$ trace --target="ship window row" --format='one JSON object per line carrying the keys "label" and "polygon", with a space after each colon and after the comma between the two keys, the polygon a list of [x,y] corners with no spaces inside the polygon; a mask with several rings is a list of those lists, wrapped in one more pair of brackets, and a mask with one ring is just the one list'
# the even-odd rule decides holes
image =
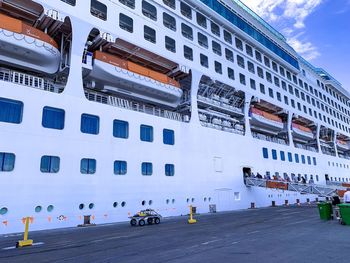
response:
{"label": "ship window row", "polygon": [[348,164],[344,164],[335,162],[328,161],[328,166],[338,167],[343,168],[345,168],[349,169],[349,165]]}
{"label": "ship window row", "polygon": [[[309,108],[304,104],[303,106],[300,102],[293,100],[295,99],[290,99],[290,104],[288,97],[284,95],[283,98],[284,98],[283,102],[287,105],[291,105],[294,108],[310,116],[320,120],[344,131],[349,132],[349,128],[345,125],[321,113],[316,111],[311,108]],[[265,95],[267,90],[269,98],[277,98],[278,101],[282,102],[282,96],[280,92],[276,92],[276,96],[274,95],[275,91],[271,88],[267,87],[266,88],[264,84],[260,83],[259,88],[260,86],[259,92]],[[304,99],[305,102],[309,100],[312,102],[304,93],[300,93],[296,88],[295,91],[291,85],[289,90],[291,94],[296,94],[295,96],[298,98]],[[331,112],[328,108],[321,104],[317,101],[314,101],[315,104],[319,109],[330,114]],[[251,85],[250,85],[252,89],[256,89],[256,84],[254,80],[250,80]],[[245,75],[240,76],[240,83],[245,85]],[[349,120],[346,118],[339,118],[347,124]],[[258,69],[258,75],[259,73],[259,67]],[[336,114],[331,114],[333,116]]]}
{"label": "ship window row", "polygon": [[333,182],[349,182],[349,178],[335,177],[330,177],[330,181]]}
{"label": "ship window row", "polygon": [[[292,81],[291,73],[285,70],[282,66],[278,66],[277,63],[264,56],[262,61],[262,54],[257,50],[255,53],[257,61],[263,62],[265,66],[270,67],[277,73],[291,81]],[[142,1],[142,11],[145,16],[155,20],[157,19],[157,8],[146,1]],[[172,30],[176,31],[176,19],[165,12],[163,14],[163,24]],[[181,24],[183,36],[193,41],[193,32],[192,28],[183,23]],[[190,19],[192,19],[192,12],[191,7],[186,4],[181,2],[181,14]],[[198,12],[196,12],[196,23],[206,29],[207,27],[207,20],[205,16]],[[132,18],[127,19],[124,17],[121,27],[130,32],[132,32]],[[155,44],[155,31],[151,31],[150,28],[145,28],[145,38]],[[220,29],[218,25],[211,21],[211,30],[213,34],[220,36]],[[306,90],[309,91],[308,85],[300,80],[298,81],[295,75],[293,75],[293,82],[301,87],[305,87]],[[224,40],[232,45],[232,35],[224,29]],[[243,42],[237,36],[235,39],[236,47],[243,51]],[[135,1],[118,0],[122,3],[132,8],[135,8]],[[208,44],[203,37],[205,35],[200,35],[198,41],[200,45],[208,47]],[[245,44],[246,52],[249,56],[253,57],[253,48],[249,45]],[[175,9],[175,1],[164,1],[165,4]],[[171,41],[170,45],[166,44],[172,52],[176,52],[174,47],[175,41]],[[335,105],[337,107],[345,113],[346,109],[336,104],[331,100],[329,104]],[[275,85],[279,88],[279,81],[275,76],[274,81]],[[213,48],[213,52],[221,55],[218,48]],[[312,95],[314,89],[309,85]],[[284,82],[282,82],[282,87],[286,86]],[[317,95],[317,91],[315,88],[315,95]]]}
{"label": "ship window row", "polygon": [[[265,56],[262,56],[260,52],[256,50],[255,54],[257,60],[264,63],[264,65],[270,68],[272,64],[272,69],[284,77],[286,76],[291,82],[292,78],[290,72],[286,71],[282,66],[278,66],[276,62],[272,61]],[[285,81],[281,80],[275,76],[272,78],[272,74],[266,71],[266,80],[271,83],[274,83],[276,87],[281,87],[285,90],[287,90],[287,86]],[[176,31],[176,19],[165,12],[163,14],[163,24],[172,30]],[[124,15],[121,15],[120,23],[120,27],[130,32],[133,32],[132,19]],[[146,16],[156,18],[156,8],[145,1],[143,1],[143,14]],[[152,43],[156,43],[156,31],[146,25],[144,28],[144,38]],[[194,37],[193,29],[189,26],[183,23],[182,22],[181,27],[182,36],[192,41]],[[176,44],[175,40],[167,36],[165,38],[165,45],[166,49],[176,54]],[[208,49],[208,38],[198,31],[198,44]],[[189,46],[184,46],[184,57],[189,60],[193,61],[193,51]],[[221,45],[213,40],[212,43],[212,47],[213,53],[221,56],[222,54]],[[197,13],[197,23],[201,26],[206,27],[206,19],[204,15]],[[233,62],[233,52],[225,47],[226,60]],[[191,14],[189,6],[183,3],[181,6],[181,14]],[[237,48],[243,52],[243,41],[236,37],[235,42]],[[219,62],[215,61],[214,66],[216,72],[222,75],[222,67]],[[232,36],[229,32],[225,31],[224,36],[225,41],[232,43]],[[246,43],[245,48],[248,55],[253,57],[253,48]],[[251,73],[255,74],[255,68],[252,62],[248,61],[248,69]],[[206,58],[202,56],[201,59],[201,65],[208,68],[210,64],[206,62]],[[237,63],[240,67],[245,68],[244,63],[244,59],[240,56]],[[261,67],[258,67],[257,70],[260,77],[264,78]],[[296,85],[298,83],[297,79],[293,74],[293,81]],[[216,32],[213,28],[219,28],[212,22],[212,31]],[[300,84],[303,88],[302,81],[299,78],[299,86]],[[308,91],[308,87],[305,82],[304,85]],[[307,96],[308,104],[311,98]],[[192,18],[192,15],[187,15],[186,17]],[[310,91],[314,90],[310,85]],[[341,120],[346,118],[341,116]],[[154,15],[150,15],[151,12]]]}
{"label": "ship window row", "polygon": [[[294,155],[290,152],[285,153],[284,151],[278,151],[274,149],[271,149],[271,158],[274,160],[287,161],[292,162],[299,163],[305,164],[312,165],[312,164],[316,166],[317,164],[316,157],[306,156],[302,154],[300,155],[296,153]],[[262,149],[262,154],[264,159],[269,159],[269,149],[264,147]]]}
{"label": "ship window row", "polygon": [[[40,164],[40,171],[43,173],[58,173],[60,169],[60,157],[46,155],[41,157]],[[14,170],[15,164],[15,154],[12,153],[0,152],[0,172],[10,172]],[[80,174],[95,174],[97,167],[97,163],[96,159],[87,158],[83,158],[80,162]],[[127,162],[123,160],[115,160],[113,166],[113,170],[115,175],[127,175]],[[141,174],[145,176],[149,176],[153,174],[153,163],[149,162],[141,162]],[[164,165],[164,174],[167,176],[175,176],[175,165],[168,163]]]}
{"label": "ship window row", "polygon": [[[290,85],[288,85],[288,89],[289,93],[300,99],[305,102],[318,108],[327,113],[348,124],[350,123],[349,119],[343,116],[331,109],[326,106],[313,98],[310,98],[310,96],[305,94],[304,92],[300,91],[296,88],[295,89]],[[297,104],[297,109],[311,116],[311,117],[318,118],[323,121],[344,131],[349,132],[349,128],[339,122],[339,123],[333,119],[325,116],[324,114],[322,119],[321,113],[317,114],[316,110],[312,110],[311,108],[307,108],[306,105],[301,106],[300,102],[295,103],[295,99],[291,99],[291,106],[295,109]],[[258,76],[263,77],[263,70],[259,67],[257,67]],[[269,82],[272,82],[271,75],[270,73],[266,72],[266,77]],[[269,96],[274,99],[273,91],[270,87],[269,90]],[[265,94],[265,88],[262,83],[261,90],[260,88],[261,93]],[[277,99],[281,102],[281,94],[277,91]],[[288,97],[284,96],[285,104],[289,105],[288,101]],[[244,63],[241,63],[241,66],[244,67]],[[286,85],[282,82],[282,87]],[[243,58],[239,58],[241,62]],[[278,79],[274,81],[278,83]]]}
{"label": "ship window row", "polygon": [[[22,122],[23,108],[23,102],[0,98],[0,122],[4,122],[18,124]],[[65,123],[65,111],[62,109],[46,106],[44,106],[42,114],[42,126],[49,129],[63,130]],[[95,135],[99,134],[100,128],[100,116],[84,113],[81,115],[80,130],[82,133]],[[113,136],[117,138],[128,139],[129,135],[129,123],[126,121],[117,119],[113,121]],[[154,131],[152,126],[142,124],[140,127],[140,141],[153,142],[154,138]],[[170,145],[175,145],[175,132],[170,129],[163,129],[163,144]]]}

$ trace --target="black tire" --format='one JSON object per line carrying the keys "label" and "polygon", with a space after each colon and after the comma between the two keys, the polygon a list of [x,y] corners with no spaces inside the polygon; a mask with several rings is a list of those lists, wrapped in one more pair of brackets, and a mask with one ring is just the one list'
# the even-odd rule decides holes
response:
{"label": "black tire", "polygon": [[135,219],[131,219],[130,222],[131,227],[132,226],[136,226],[137,224],[137,220]]}
{"label": "black tire", "polygon": [[161,218],[158,217],[154,218],[154,220],[155,224],[159,224],[160,223],[160,219]]}
{"label": "black tire", "polygon": [[145,224],[145,220],[144,219],[140,219],[138,223],[140,227],[141,226],[144,226]]}
{"label": "black tire", "polygon": [[147,223],[151,225],[152,223],[153,225],[153,218],[148,218],[147,221]]}

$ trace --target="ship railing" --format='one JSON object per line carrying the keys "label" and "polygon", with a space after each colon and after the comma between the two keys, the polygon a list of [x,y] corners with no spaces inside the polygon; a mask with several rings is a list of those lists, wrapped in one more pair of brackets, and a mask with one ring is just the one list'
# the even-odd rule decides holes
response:
{"label": "ship railing", "polygon": [[60,93],[63,91],[63,87],[60,87],[56,85],[51,81],[43,78],[20,72],[10,70],[2,68],[0,68],[0,81],[3,81],[12,83],[29,87],[56,93]]}
{"label": "ship railing", "polygon": [[88,100],[97,102],[109,105],[120,108],[141,112],[160,117],[167,118],[173,120],[184,122],[188,122],[189,120],[188,116],[175,112],[159,108],[159,107],[152,106],[137,102],[113,96],[101,94],[99,93],[85,90],[85,95]]}
{"label": "ship railing", "polygon": [[252,132],[252,136],[255,138],[262,140],[276,143],[284,145],[287,145],[287,142],[283,139],[274,137],[259,133],[255,132]]}
{"label": "ship railing", "polygon": [[[290,182],[277,180],[259,179],[260,178],[245,177],[244,179],[246,186],[260,187],[269,188],[274,188],[278,189],[291,191],[298,192],[302,194],[313,194],[317,195],[321,197],[329,197],[336,193],[337,189],[332,188],[326,185],[325,186],[321,185],[311,184],[306,184],[294,182]],[[269,182],[273,182],[273,184],[269,184]]]}

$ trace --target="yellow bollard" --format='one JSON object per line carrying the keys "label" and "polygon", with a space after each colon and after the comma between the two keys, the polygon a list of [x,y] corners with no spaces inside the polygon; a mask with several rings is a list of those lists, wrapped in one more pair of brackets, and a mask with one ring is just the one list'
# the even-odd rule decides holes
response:
{"label": "yellow bollard", "polygon": [[16,247],[19,248],[19,247],[32,246],[33,242],[33,240],[29,239],[28,240],[29,225],[30,217],[26,217],[25,226],[24,238],[16,243]]}
{"label": "yellow bollard", "polygon": [[197,222],[197,220],[192,218],[194,217],[193,216],[192,205],[190,205],[190,218],[188,219],[188,223],[191,224],[193,224]]}

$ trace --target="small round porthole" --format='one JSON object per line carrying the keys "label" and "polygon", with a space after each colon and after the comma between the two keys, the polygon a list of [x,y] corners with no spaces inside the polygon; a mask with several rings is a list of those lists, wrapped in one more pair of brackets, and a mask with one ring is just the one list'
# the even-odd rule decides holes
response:
{"label": "small round porthole", "polygon": [[36,206],[35,208],[35,212],[38,213],[42,211],[42,207],[40,206]]}
{"label": "small round porthole", "polygon": [[2,207],[0,210],[0,215],[4,215],[8,213],[8,209],[6,207]]}
{"label": "small round porthole", "polygon": [[84,209],[84,204],[81,203],[79,206],[80,211],[81,210]]}
{"label": "small round porthole", "polygon": [[89,205],[89,209],[93,209],[94,207],[94,203],[90,203]]}
{"label": "small round porthole", "polygon": [[124,200],[121,204],[122,207],[125,207],[126,206],[126,202]]}
{"label": "small round porthole", "polygon": [[113,205],[114,209],[115,208],[118,206],[118,202],[114,202]]}
{"label": "small round porthole", "polygon": [[52,212],[54,210],[54,206],[53,205],[49,205],[47,208],[48,213],[49,212]]}
{"label": "small round porthole", "polygon": [[148,204],[151,205],[153,204],[153,201],[151,200],[149,200]]}
{"label": "small round porthole", "polygon": [[143,207],[146,203],[146,202],[144,199],[141,203]]}

